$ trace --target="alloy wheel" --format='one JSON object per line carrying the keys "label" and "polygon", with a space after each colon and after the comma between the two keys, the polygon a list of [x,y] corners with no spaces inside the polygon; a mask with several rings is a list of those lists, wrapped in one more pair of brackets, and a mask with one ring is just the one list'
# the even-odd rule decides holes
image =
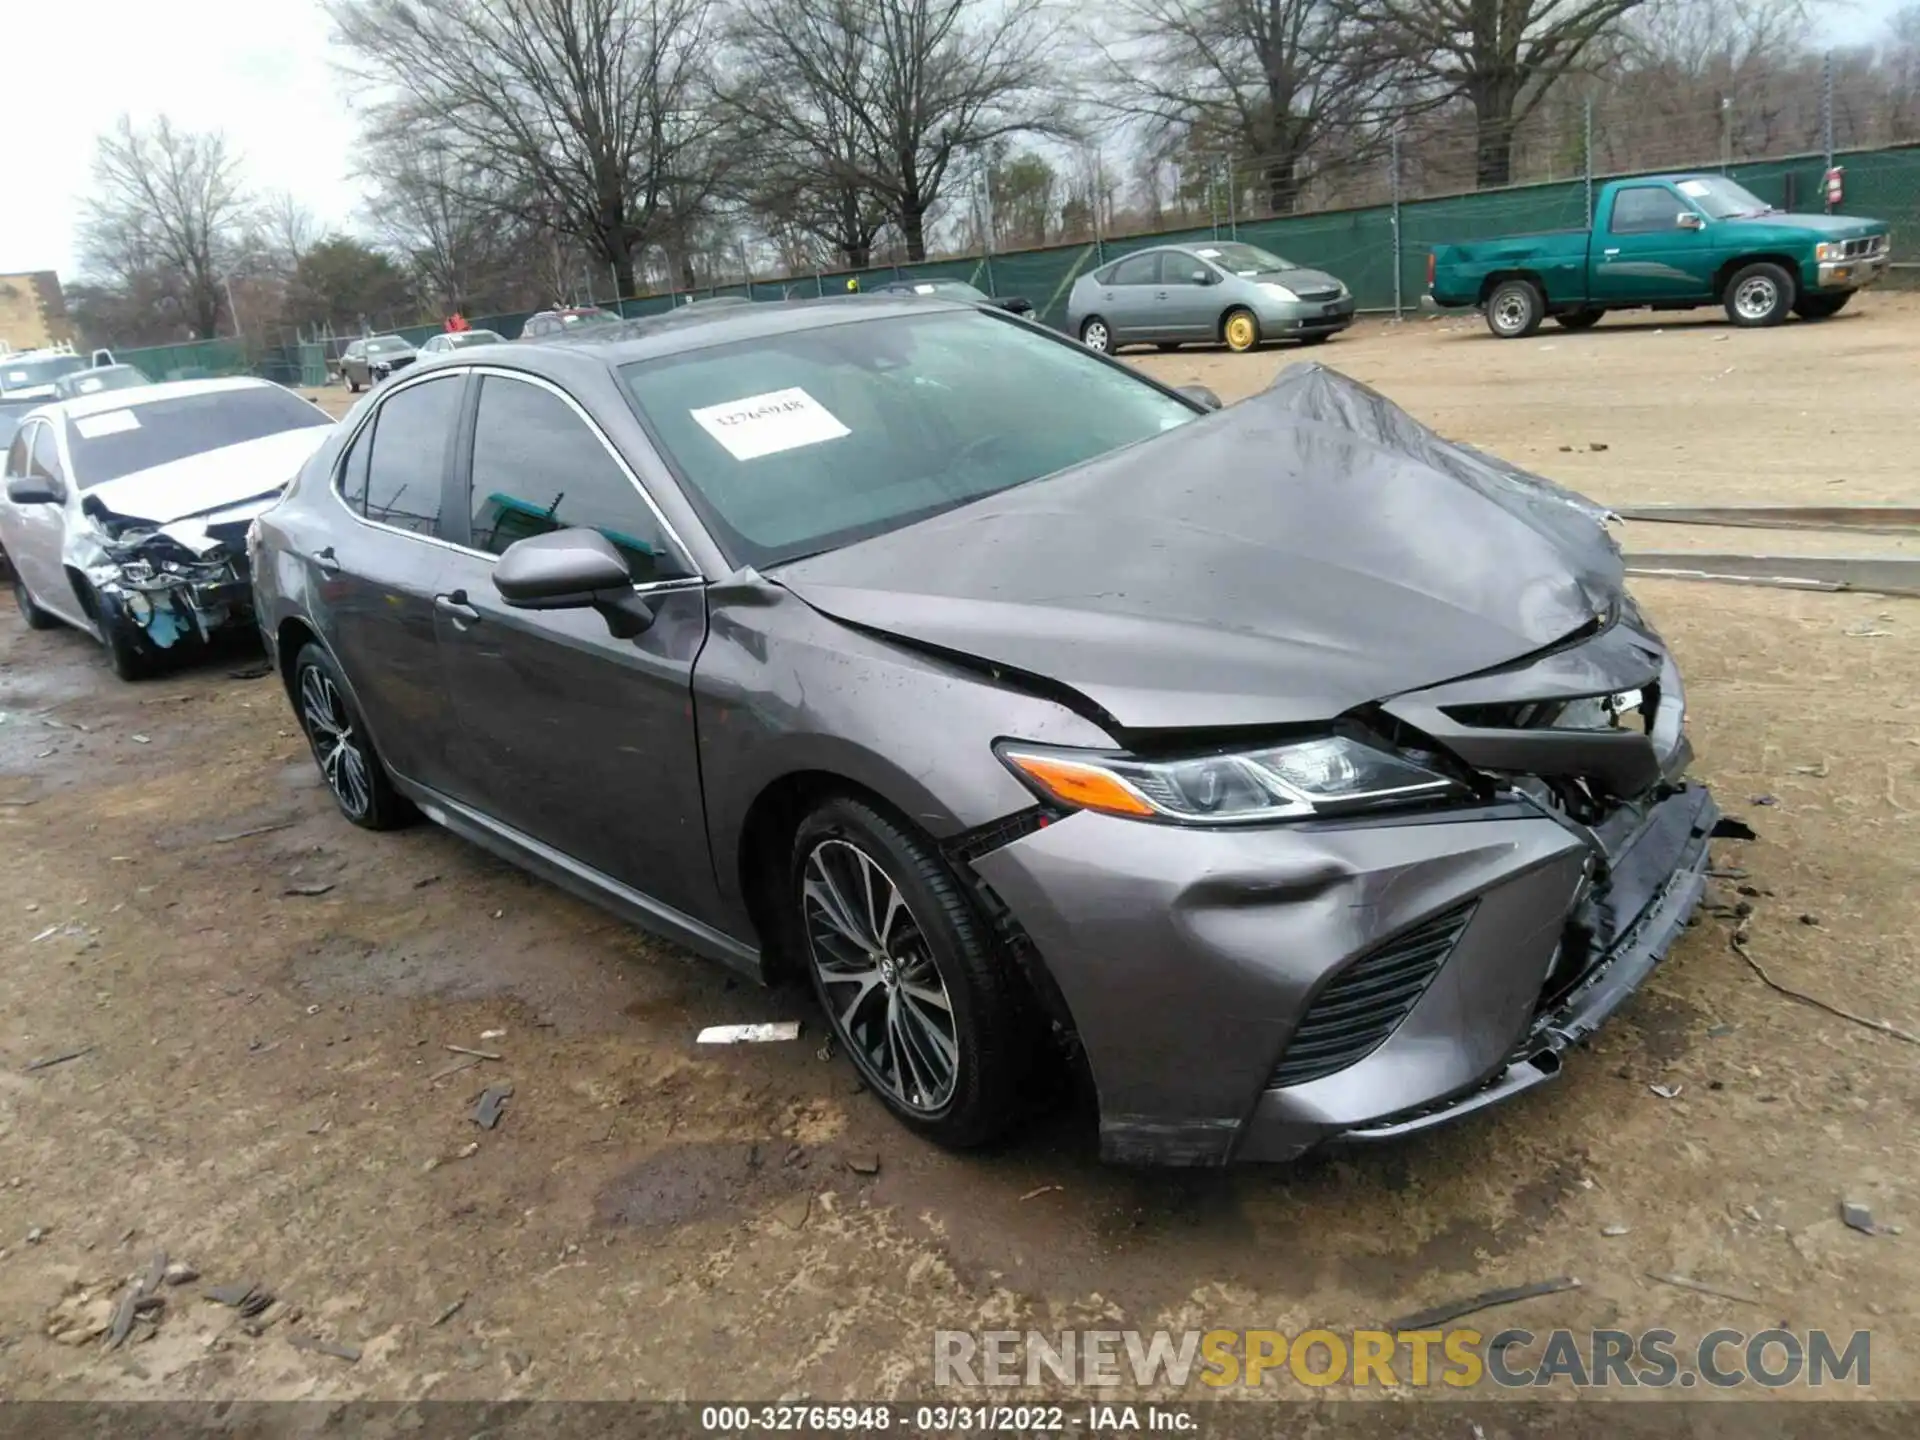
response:
{"label": "alloy wheel", "polygon": [[1084,328],[1082,336],[1083,342],[1088,348],[1097,352],[1104,353],[1110,348],[1110,334],[1105,324],[1096,320],[1088,323]]}
{"label": "alloy wheel", "polygon": [[912,1112],[934,1116],[950,1103],[958,1085],[960,1048],[952,999],[932,955],[927,936],[899,887],[873,857],[855,843],[838,838],[821,840],[809,851],[802,871],[801,898],[810,961],[837,1033],[854,1050],[869,1081],[885,1088],[892,1100]]}
{"label": "alloy wheel", "polygon": [[1779,302],[1779,291],[1774,281],[1766,275],[1754,275],[1742,282],[1737,288],[1734,299],[1735,308],[1743,318],[1751,320],[1762,320],[1774,311]]}
{"label": "alloy wheel", "polygon": [[358,739],[352,715],[331,679],[316,666],[308,666],[300,676],[300,715],[325,780],[342,809],[355,820],[367,816],[373,797],[369,760]]}

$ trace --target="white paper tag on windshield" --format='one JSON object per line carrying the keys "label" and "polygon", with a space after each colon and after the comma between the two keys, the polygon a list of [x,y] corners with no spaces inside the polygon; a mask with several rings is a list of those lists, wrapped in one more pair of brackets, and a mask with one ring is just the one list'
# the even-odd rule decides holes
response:
{"label": "white paper tag on windshield", "polygon": [[852,432],[799,386],[689,411],[692,417],[736,459],[744,460],[840,438]]}
{"label": "white paper tag on windshield", "polygon": [[82,438],[93,439],[140,429],[139,421],[131,410],[123,409],[74,419],[73,425]]}

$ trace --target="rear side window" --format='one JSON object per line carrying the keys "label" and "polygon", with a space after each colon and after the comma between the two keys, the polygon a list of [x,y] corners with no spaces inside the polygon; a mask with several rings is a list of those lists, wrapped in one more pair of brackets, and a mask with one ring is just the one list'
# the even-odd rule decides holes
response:
{"label": "rear side window", "polygon": [[564,528],[583,527],[598,530],[622,552],[638,585],[688,576],[691,569],[678,556],[639,490],[597,435],[566,401],[541,386],[489,374],[482,381],[475,426],[471,482],[472,546],[498,555],[519,539]]}
{"label": "rear side window", "polygon": [[1643,186],[1623,189],[1616,193],[1611,224],[1612,233],[1643,233],[1676,229],[1678,213],[1686,206],[1675,195],[1664,187]]}
{"label": "rear side window", "polygon": [[1156,284],[1159,262],[1157,252],[1125,258],[1115,266],[1110,283],[1117,285]]}
{"label": "rear side window", "polygon": [[369,458],[372,446],[374,424],[368,423],[355,437],[343,461],[339,489],[341,497],[355,513],[365,515]]}
{"label": "rear side window", "polygon": [[[366,473],[364,510],[368,520],[427,536],[440,535],[442,484],[448,447],[457,424],[463,391],[463,377],[451,376],[411,386],[392,394],[380,407],[374,419]],[[354,457],[349,455],[349,471],[346,483],[350,483]]]}

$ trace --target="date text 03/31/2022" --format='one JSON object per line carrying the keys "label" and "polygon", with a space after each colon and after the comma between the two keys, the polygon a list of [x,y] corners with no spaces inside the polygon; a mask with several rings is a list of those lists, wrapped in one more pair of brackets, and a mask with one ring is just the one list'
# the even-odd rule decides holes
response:
{"label": "date text 03/31/2022", "polygon": [[1073,1430],[1094,1435],[1135,1431],[1185,1434],[1198,1428],[1195,1416],[1186,1410],[1170,1406],[1098,1403],[1068,1408],[1062,1405],[926,1404],[910,1406],[872,1405],[719,1405],[701,1409],[702,1430],[722,1434],[743,1434],[751,1432],[832,1432],[855,1433],[893,1430],[941,1435],[968,1432],[1027,1434]]}

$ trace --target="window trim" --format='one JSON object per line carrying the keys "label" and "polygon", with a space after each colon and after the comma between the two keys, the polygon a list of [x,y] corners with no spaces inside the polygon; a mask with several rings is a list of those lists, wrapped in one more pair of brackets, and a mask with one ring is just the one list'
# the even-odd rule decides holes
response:
{"label": "window trim", "polygon": [[[472,401],[463,395],[452,463],[457,471],[453,482],[462,490],[469,515],[471,504],[471,454],[480,379],[490,375],[521,381],[549,391],[565,403],[595,436],[637,492],[691,575],[633,585],[635,592],[642,594],[707,585],[705,576],[691,558],[689,548],[640,481],[637,474],[582,405],[558,385],[541,376],[496,365],[445,365],[389,383],[350,430],[330,468],[327,487],[332,500],[354,521],[369,528],[441,548],[493,564],[501,557],[490,551],[372,520],[354,511],[340,492],[346,465],[359,438],[393,397],[415,386],[454,376],[473,389]],[[446,481],[443,475],[443,510]]]}

